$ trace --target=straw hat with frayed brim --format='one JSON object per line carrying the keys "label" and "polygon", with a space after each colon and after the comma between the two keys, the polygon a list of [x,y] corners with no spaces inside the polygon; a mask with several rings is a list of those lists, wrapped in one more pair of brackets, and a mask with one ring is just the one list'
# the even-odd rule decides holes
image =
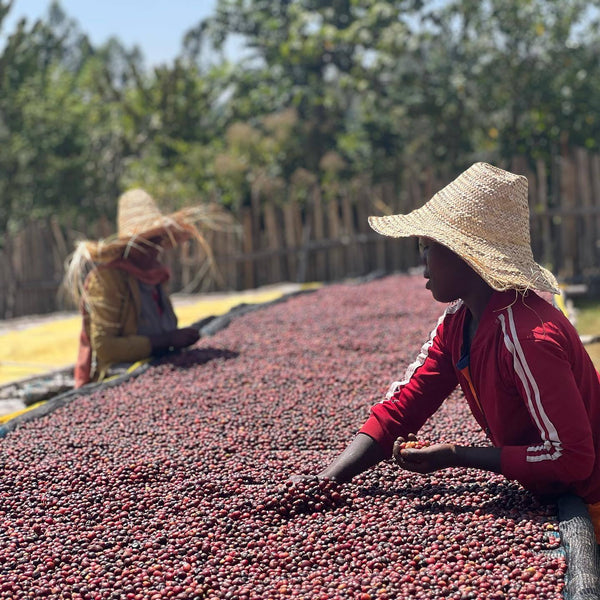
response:
{"label": "straw hat with frayed brim", "polygon": [[165,216],[159,209],[155,201],[144,189],[132,189],[119,196],[117,212],[117,234],[97,241],[86,240],[84,243],[89,251],[93,260],[104,262],[126,254],[128,249],[158,236],[162,237],[164,241],[162,245],[172,247],[194,235],[193,220],[188,216],[189,208]]}
{"label": "straw hat with frayed brim", "polygon": [[[131,189],[120,196],[118,202],[116,234],[100,240],[82,240],[77,243],[75,251],[68,260],[63,286],[77,302],[81,293],[82,279],[81,274],[87,272],[96,265],[101,263],[105,264],[119,258],[126,258],[133,247],[143,250],[148,246],[156,245],[166,249],[172,248],[188,239],[195,239],[206,252],[206,260],[201,269],[201,273],[211,271],[215,277],[220,277],[215,267],[211,249],[203,234],[205,230],[228,231],[235,228],[231,215],[221,207],[215,204],[204,204],[184,209],[168,214],[163,214],[152,197],[143,189]],[[161,240],[157,245],[153,240],[160,236]]]}
{"label": "straw hat with frayed brim", "polygon": [[383,235],[396,238],[417,236],[430,238],[450,249],[468,264],[494,289],[500,291],[514,289],[519,291],[534,290],[559,293],[558,284],[554,275],[534,261],[530,242],[528,196],[528,184],[526,178],[485,163],[475,163],[444,188],[435,194],[426,204],[406,215],[394,215],[379,217],[369,217],[369,224],[377,232]]}
{"label": "straw hat with frayed brim", "polygon": [[117,218],[117,234],[97,241],[87,240],[83,242],[90,254],[91,259],[96,262],[106,262],[118,257],[127,255],[129,249],[160,236],[162,238],[160,246],[164,248],[171,248],[188,239],[193,238],[198,239],[202,244],[203,240],[197,225],[202,225],[212,229],[221,229],[231,222],[218,207],[207,205],[185,208],[169,214],[163,214],[159,209],[154,199],[144,190],[139,188],[130,190],[121,195],[118,201]]}

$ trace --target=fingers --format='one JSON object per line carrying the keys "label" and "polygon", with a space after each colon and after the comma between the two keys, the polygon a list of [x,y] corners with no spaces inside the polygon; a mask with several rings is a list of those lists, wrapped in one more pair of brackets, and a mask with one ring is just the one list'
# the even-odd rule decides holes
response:
{"label": "fingers", "polygon": [[429,471],[428,460],[427,454],[423,453],[418,441],[417,436],[413,433],[409,433],[406,438],[398,437],[394,443],[392,455],[399,467],[405,470],[424,473]]}
{"label": "fingers", "polygon": [[405,448],[405,444],[408,442],[413,442],[417,441],[417,436],[413,433],[409,433],[406,438],[398,437],[395,441],[393,447],[393,451],[392,453],[394,458],[397,461],[401,460],[401,453]]}
{"label": "fingers", "polygon": [[394,458],[397,462],[400,457],[400,454],[402,447],[401,437],[394,442],[392,453],[393,458]]}
{"label": "fingers", "polygon": [[404,438],[399,438],[394,441],[392,453],[394,459],[398,462],[401,458],[400,454],[403,446],[404,440]]}
{"label": "fingers", "polygon": [[[398,444],[398,449],[395,455],[396,461],[401,468],[411,471],[425,474],[449,467],[456,466],[456,460],[455,447],[451,444],[437,444],[420,446],[421,442],[417,442],[418,446],[403,447],[402,444]],[[415,442],[408,442],[405,444],[410,444]]]}
{"label": "fingers", "polygon": [[188,334],[189,345],[193,344],[194,343],[199,339],[200,335],[198,330],[192,328],[188,328]]}

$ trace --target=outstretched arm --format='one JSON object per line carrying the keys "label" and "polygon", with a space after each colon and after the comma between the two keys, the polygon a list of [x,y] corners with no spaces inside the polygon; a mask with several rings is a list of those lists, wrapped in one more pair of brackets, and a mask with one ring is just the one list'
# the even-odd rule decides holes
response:
{"label": "outstretched arm", "polygon": [[348,481],[358,474],[368,469],[386,458],[382,449],[378,443],[369,436],[359,432],[352,441],[340,455],[325,469],[319,475],[319,477],[332,479],[341,483]]}
{"label": "outstretched arm", "polygon": [[[340,455],[322,471],[316,476],[321,479],[330,479],[340,483],[344,483],[349,481],[356,475],[364,471],[387,458],[379,444],[369,436],[359,432],[352,441]],[[300,481],[307,478],[301,475],[291,477],[292,481]]]}

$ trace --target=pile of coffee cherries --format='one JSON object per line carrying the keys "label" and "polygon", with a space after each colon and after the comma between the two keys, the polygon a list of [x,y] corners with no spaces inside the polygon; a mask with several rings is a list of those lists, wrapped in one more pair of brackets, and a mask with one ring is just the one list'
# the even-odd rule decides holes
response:
{"label": "pile of coffee cherries", "polygon": [[[424,288],[422,277],[398,275],[360,284],[332,285],[238,317],[225,329],[187,351],[167,357],[137,377],[79,398],[45,417],[25,423],[0,441],[0,598],[34,598],[84,600],[234,599],[379,600],[407,598],[545,600],[562,598],[566,568],[560,545],[555,504],[542,502],[504,477],[474,470],[451,469],[426,476],[401,471],[390,459],[343,485],[313,477],[346,447],[392,381],[401,379],[443,310]],[[484,437],[468,413],[463,396],[456,390],[418,435],[431,443],[486,444]],[[289,481],[293,475],[306,476],[297,483]]]}
{"label": "pile of coffee cherries", "polygon": [[431,445],[430,441],[424,440],[408,440],[398,444],[398,448],[401,450],[409,448],[410,449],[420,449],[425,448]]}

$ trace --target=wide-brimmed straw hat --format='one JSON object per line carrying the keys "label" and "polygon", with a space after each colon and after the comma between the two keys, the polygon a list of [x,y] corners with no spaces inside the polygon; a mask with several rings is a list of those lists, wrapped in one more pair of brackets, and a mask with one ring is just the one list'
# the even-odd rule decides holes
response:
{"label": "wide-brimmed straw hat", "polygon": [[369,224],[374,230],[383,235],[396,238],[417,236],[430,238],[450,249],[468,264],[495,290],[515,289],[521,291],[532,289],[554,293],[559,293],[557,280],[552,273],[535,262],[532,254],[529,228],[528,183],[524,176],[514,174],[486,163],[479,162],[474,164],[436,194],[423,206],[405,215],[394,215],[379,217],[369,217]]}
{"label": "wide-brimmed straw hat", "polygon": [[[213,203],[206,203],[186,208],[167,214],[161,212],[152,196],[142,189],[136,188],[125,192],[119,197],[117,211],[117,233],[101,240],[82,240],[77,243],[75,251],[68,261],[63,285],[77,300],[81,292],[82,275],[99,263],[108,263],[119,258],[127,258],[130,248],[139,248],[143,250],[148,246],[157,245],[163,248],[171,248],[190,238],[195,239],[205,251],[206,259],[201,267],[201,273],[211,271],[217,277],[211,250],[204,235],[207,230],[226,231],[235,228],[230,214],[221,207]],[[159,244],[154,238],[161,237]]]}
{"label": "wide-brimmed straw hat", "polygon": [[95,260],[111,260],[116,255],[127,254],[127,249],[160,236],[162,238],[161,245],[166,248],[175,246],[185,240],[198,235],[195,224],[200,218],[199,207],[187,208],[168,214],[163,214],[150,194],[138,187],[127,191],[119,197],[117,211],[117,231],[116,235],[87,244],[92,253]]}
{"label": "wide-brimmed straw hat", "polygon": [[128,191],[121,195],[118,202],[117,215],[117,236],[120,241],[138,237],[149,239],[158,235],[174,238],[174,242],[183,238],[189,238],[192,232],[188,230],[191,223],[188,222],[189,208],[165,216],[159,209],[154,199],[145,190],[137,188]]}
{"label": "wide-brimmed straw hat", "polygon": [[161,238],[160,247],[171,248],[190,238],[194,238],[203,243],[203,238],[198,226],[209,229],[221,229],[231,225],[231,219],[221,208],[211,204],[206,204],[186,208],[164,215],[150,194],[142,189],[136,188],[127,191],[119,197],[117,211],[117,233],[101,240],[83,240],[78,244],[84,247],[93,262],[108,262],[122,256],[127,256],[129,248],[140,247],[157,237]]}

